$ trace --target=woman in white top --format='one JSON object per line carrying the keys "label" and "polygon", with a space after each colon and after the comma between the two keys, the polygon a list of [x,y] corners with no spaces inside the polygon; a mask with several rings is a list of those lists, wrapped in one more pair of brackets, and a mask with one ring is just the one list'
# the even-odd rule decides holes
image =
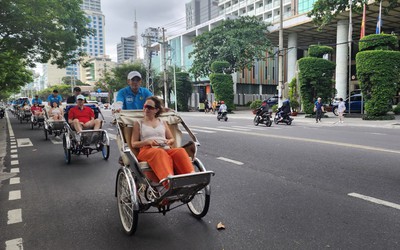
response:
{"label": "woman in white top", "polygon": [[[194,171],[193,166],[188,154],[184,148],[171,148],[175,141],[171,132],[166,122],[161,121],[159,117],[163,110],[161,105],[161,101],[156,97],[152,96],[147,98],[143,108],[144,116],[143,120],[139,122],[134,122],[132,137],[131,142],[132,147],[140,149],[138,156],[138,161],[146,161],[152,169],[159,180],[166,178],[169,175],[190,173]],[[166,183],[162,184],[167,187]]]}
{"label": "woman in white top", "polygon": [[64,116],[62,108],[59,107],[57,102],[53,102],[52,108],[50,108],[49,113],[50,118],[52,118],[54,120],[62,120],[64,119],[63,114]]}
{"label": "woman in white top", "polygon": [[344,119],[344,113],[346,109],[345,104],[343,100],[343,98],[339,98],[338,110],[339,122],[342,123],[343,123]]}

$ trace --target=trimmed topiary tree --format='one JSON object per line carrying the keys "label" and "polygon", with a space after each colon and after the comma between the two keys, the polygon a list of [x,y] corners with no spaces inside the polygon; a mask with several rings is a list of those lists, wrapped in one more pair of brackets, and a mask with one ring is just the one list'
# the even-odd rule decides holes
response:
{"label": "trimmed topiary tree", "polygon": [[314,103],[317,97],[322,97],[323,102],[331,99],[335,92],[333,79],[332,79],[335,68],[335,63],[322,58],[323,54],[328,54],[333,52],[332,48],[325,46],[311,45],[309,48],[309,56],[298,60],[299,68],[300,93],[303,107],[303,111],[307,114],[312,114],[313,112]]}
{"label": "trimmed topiary tree", "polygon": [[231,75],[224,73],[225,69],[229,69],[230,66],[228,62],[224,61],[216,61],[212,63],[211,68],[212,72],[209,77],[216,99],[221,101],[223,100],[227,106],[229,111],[235,109],[234,103],[233,88],[233,80]]}
{"label": "trimmed topiary tree", "polygon": [[177,106],[179,111],[187,111],[189,110],[188,105],[188,101],[191,95],[192,91],[192,84],[190,80],[189,73],[183,72],[177,72],[176,75],[176,82],[177,102]]}
{"label": "trimmed topiary tree", "polygon": [[391,105],[392,99],[396,93],[398,84],[400,83],[400,51],[392,51],[398,49],[398,40],[395,35],[379,34],[375,34],[366,36],[359,41],[359,51],[356,56],[356,60],[357,74],[365,102],[365,110],[368,114],[363,119],[371,119],[386,116],[387,112],[392,109]]}

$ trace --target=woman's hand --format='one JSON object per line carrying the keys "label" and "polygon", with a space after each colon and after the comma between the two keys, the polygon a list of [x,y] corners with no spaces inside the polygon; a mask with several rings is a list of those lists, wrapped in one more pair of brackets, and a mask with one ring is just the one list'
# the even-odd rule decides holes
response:
{"label": "woman's hand", "polygon": [[173,139],[168,139],[164,142],[168,145],[171,146],[174,144],[175,140]]}

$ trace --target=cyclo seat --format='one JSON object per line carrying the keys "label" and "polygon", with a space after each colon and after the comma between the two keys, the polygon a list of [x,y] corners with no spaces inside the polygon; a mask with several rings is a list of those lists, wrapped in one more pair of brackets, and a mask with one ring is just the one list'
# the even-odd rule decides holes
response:
{"label": "cyclo seat", "polygon": [[[124,154],[121,154],[123,163],[126,166],[133,164],[137,165],[142,173],[151,181],[158,184],[160,180],[157,178],[147,162],[139,162],[137,158],[138,152],[139,154],[139,149],[132,147],[131,142],[131,138],[133,130],[133,123],[136,121],[140,121],[144,117],[142,109],[137,111],[121,111],[121,113],[117,120],[118,127],[121,132],[123,141],[121,141],[120,137],[117,138],[117,142],[120,149],[129,148],[131,157],[135,161],[131,163],[128,156]],[[166,121],[171,132],[175,139],[174,146],[173,144],[172,148],[181,147],[185,149],[192,161],[194,160],[196,151],[196,147],[195,142],[191,141],[184,145],[181,145],[182,137],[182,132],[179,128],[179,124],[183,123],[182,125],[186,126],[178,115],[174,112],[165,112],[160,115],[160,118],[162,121]],[[123,152],[124,150],[120,151]]]}

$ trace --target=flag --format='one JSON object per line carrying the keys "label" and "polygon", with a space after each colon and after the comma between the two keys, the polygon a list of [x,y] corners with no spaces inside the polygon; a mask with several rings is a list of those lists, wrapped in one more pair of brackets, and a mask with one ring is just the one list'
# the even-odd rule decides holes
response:
{"label": "flag", "polygon": [[362,39],[365,35],[365,31],[366,15],[366,4],[364,3],[363,9],[363,13],[361,26],[360,39]]}
{"label": "flag", "polygon": [[377,23],[376,28],[376,34],[380,34],[381,32],[381,28],[382,24],[381,15],[382,1],[380,1],[379,12]]}

